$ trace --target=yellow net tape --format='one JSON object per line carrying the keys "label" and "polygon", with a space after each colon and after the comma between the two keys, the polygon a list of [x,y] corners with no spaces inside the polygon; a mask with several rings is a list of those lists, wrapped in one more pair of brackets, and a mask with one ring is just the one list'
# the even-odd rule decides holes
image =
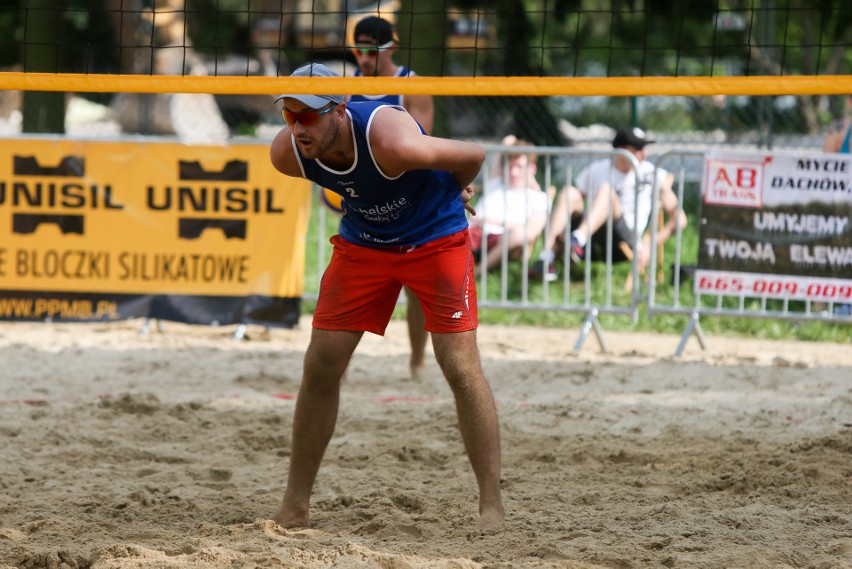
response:
{"label": "yellow net tape", "polygon": [[763,95],[852,94],[852,75],[816,76],[682,77],[601,77],[587,78],[565,77],[420,77],[406,78],[352,77],[324,78],[237,76],[98,75],[0,72],[0,89],[33,91],[169,93],[254,94],[305,93],[353,93],[377,95],[386,93],[413,94],[429,94],[440,96],[642,96],[669,95],[696,96],[703,95]]}

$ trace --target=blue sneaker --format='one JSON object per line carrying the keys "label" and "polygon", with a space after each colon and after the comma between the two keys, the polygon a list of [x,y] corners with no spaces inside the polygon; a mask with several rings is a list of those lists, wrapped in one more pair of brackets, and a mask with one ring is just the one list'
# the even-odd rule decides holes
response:
{"label": "blue sneaker", "polygon": [[576,237],[572,235],[570,245],[570,257],[573,262],[578,264],[582,263],[585,257],[585,247],[580,244]]}

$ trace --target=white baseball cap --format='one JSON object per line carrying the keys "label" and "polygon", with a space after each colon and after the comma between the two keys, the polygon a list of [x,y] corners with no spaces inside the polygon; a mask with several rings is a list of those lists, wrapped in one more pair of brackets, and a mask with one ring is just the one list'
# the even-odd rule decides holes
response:
{"label": "white baseball cap", "polygon": [[[281,94],[276,101],[286,98],[292,98],[297,100],[314,109],[318,109],[324,107],[330,102],[338,104],[344,102],[344,95],[287,94]],[[295,70],[290,76],[293,77],[338,77],[339,75],[323,64],[315,63],[310,63]]]}

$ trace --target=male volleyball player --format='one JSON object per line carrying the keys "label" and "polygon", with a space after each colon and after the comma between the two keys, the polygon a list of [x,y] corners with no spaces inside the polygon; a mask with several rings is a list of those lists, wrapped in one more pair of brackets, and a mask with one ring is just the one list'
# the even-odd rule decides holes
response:
{"label": "male volleyball player", "polygon": [[[283,501],[273,520],[286,527],[310,526],[309,501],[321,461],[335,427],[342,375],[365,330],[383,335],[403,285],[408,286],[421,299],[436,358],[455,397],[460,432],[478,484],[480,524],[490,527],[505,518],[499,483],[500,469],[499,429],[493,396],[481,367],[476,337],[477,309],[466,209],[473,193],[470,184],[476,179],[486,154],[479,144],[427,136],[404,108],[373,102],[345,103],[342,95],[292,95],[282,95],[286,125],[275,137],[270,150],[272,165],[286,176],[303,177],[345,195],[339,235],[332,236],[333,253],[322,280],[294,416],[288,478]],[[335,76],[334,72],[319,63],[298,68],[292,76]]]}
{"label": "male volleyball player", "polygon": [[[394,57],[398,44],[397,35],[391,23],[384,19],[374,16],[368,16],[358,21],[354,30],[355,45],[352,51],[358,66],[355,76],[400,77],[410,77],[417,74],[413,71],[394,62]],[[425,329],[425,317],[419,300],[408,287],[404,287],[407,299],[406,317],[411,351],[409,366],[412,378],[418,378],[425,364],[425,349],[429,334]],[[434,120],[434,103],[431,95],[351,95],[346,98],[346,102],[379,101],[387,104],[403,106],[421,126],[427,134],[431,134]]]}

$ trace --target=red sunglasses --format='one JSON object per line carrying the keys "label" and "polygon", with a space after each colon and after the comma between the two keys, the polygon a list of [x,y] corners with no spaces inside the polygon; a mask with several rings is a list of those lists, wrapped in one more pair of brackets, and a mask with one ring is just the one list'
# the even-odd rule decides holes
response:
{"label": "red sunglasses", "polygon": [[292,127],[298,121],[303,127],[310,127],[317,123],[321,118],[321,117],[337,107],[339,104],[334,104],[333,106],[327,107],[321,110],[309,110],[298,112],[290,111],[285,108],[282,111],[282,115],[288,125]]}

